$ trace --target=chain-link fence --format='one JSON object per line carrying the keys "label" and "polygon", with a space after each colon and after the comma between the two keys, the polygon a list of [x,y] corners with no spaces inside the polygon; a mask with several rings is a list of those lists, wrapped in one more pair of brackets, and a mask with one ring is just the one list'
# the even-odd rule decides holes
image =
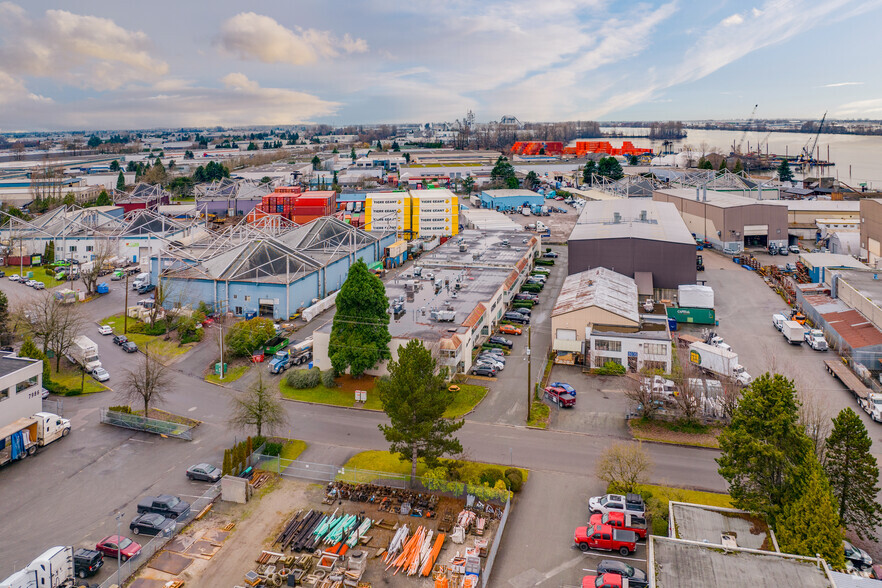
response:
{"label": "chain-link fence", "polygon": [[489,584],[493,566],[501,543],[504,531],[511,508],[510,498],[506,501],[503,513],[485,564],[483,573],[481,574],[482,586],[486,588]]}
{"label": "chain-link fence", "polygon": [[[204,494],[191,503],[191,510],[186,516],[176,519],[175,524],[166,534],[156,536],[142,546],[140,553],[134,558],[122,564],[119,569],[119,574],[115,572],[101,584],[99,588],[109,588],[121,581],[120,586],[140,568],[150,560],[153,556],[164,548],[176,535],[183,528],[220,495],[220,482],[209,487]],[[105,559],[110,560],[115,559],[108,557]]]}
{"label": "chain-link fence", "polygon": [[124,428],[151,433],[164,435],[187,440],[192,440],[192,426],[149,418],[138,415],[113,411],[103,408],[100,411],[100,422]]}

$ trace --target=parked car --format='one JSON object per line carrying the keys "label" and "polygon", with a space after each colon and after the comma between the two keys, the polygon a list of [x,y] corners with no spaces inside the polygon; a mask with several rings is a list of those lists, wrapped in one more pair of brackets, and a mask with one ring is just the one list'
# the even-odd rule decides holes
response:
{"label": "parked car", "polygon": [[548,251],[543,254],[544,259],[545,258],[558,258],[559,256],[558,252],[552,251]]}
{"label": "parked car", "polygon": [[788,247],[788,249],[789,251],[794,254],[799,254],[800,252],[800,250],[798,246],[796,245],[792,245]]}
{"label": "parked car", "polygon": [[138,351],[138,347],[133,341],[128,341],[122,344],[122,349],[127,353],[134,353]]}
{"label": "parked car", "polygon": [[602,560],[596,567],[597,574],[617,574],[628,580],[628,586],[636,588],[645,588],[649,585],[646,572],[623,562],[615,560]]}
{"label": "parked car", "polygon": [[544,389],[544,398],[563,408],[567,408],[575,406],[576,401],[576,397],[569,394],[563,389],[549,386]]}
{"label": "parked car", "polygon": [[503,366],[507,363],[504,355],[489,353],[484,352],[479,354],[475,360],[485,360],[483,359],[491,360],[498,363]]}
{"label": "parked car", "polygon": [[191,480],[205,481],[212,482],[217,482],[222,477],[222,473],[220,469],[207,463],[199,463],[189,468],[186,472],[186,476]]}
{"label": "parked car", "polygon": [[500,336],[491,336],[488,341],[490,344],[501,345],[504,347],[511,349],[513,346],[513,342],[510,340]]}
{"label": "parked car", "polygon": [[125,335],[118,335],[113,337],[113,343],[117,345],[122,345],[129,341]]}
{"label": "parked car", "polygon": [[145,285],[140,287],[137,291],[139,295],[141,295],[146,294],[155,290],[156,286],[153,284],[147,284]]}
{"label": "parked car", "polygon": [[73,556],[74,573],[78,577],[82,579],[93,576],[98,573],[104,562],[104,556],[102,552],[96,550],[80,548],[74,551]]}
{"label": "parked car", "polygon": [[584,576],[581,583],[582,588],[630,588],[631,584],[620,575],[611,573],[605,574],[598,573],[598,575],[592,575]]}
{"label": "parked car", "polygon": [[44,290],[45,286],[44,282],[38,281],[36,281],[32,286],[34,289],[39,290]]}
{"label": "parked car", "polygon": [[142,534],[147,535],[157,535],[168,531],[175,526],[174,520],[155,513],[145,513],[137,516],[130,524],[130,529],[134,535],[138,535]]}
{"label": "parked car", "polygon": [[514,300],[525,300],[533,302],[535,305],[539,303],[539,295],[527,292],[523,292],[515,295]]}
{"label": "parked car", "polygon": [[95,549],[107,556],[117,558],[118,554],[123,562],[127,561],[131,558],[136,557],[141,552],[141,545],[124,536],[116,535],[110,535],[97,543]]}
{"label": "parked car", "polygon": [[528,325],[530,321],[529,317],[517,312],[509,311],[503,315],[504,320],[521,324],[525,324]]}
{"label": "parked car", "polygon": [[5,277],[5,271],[0,270],[0,278]]}
{"label": "parked car", "polygon": [[32,279],[29,279],[22,283],[24,283],[24,285],[32,287],[36,282],[36,281]]}
{"label": "parked car", "polygon": [[527,308],[520,307],[518,308],[514,308],[513,311],[528,317],[532,316],[531,315],[531,309]]}
{"label": "parked car", "polygon": [[512,325],[501,325],[499,328],[499,332],[504,334],[511,335],[516,335],[518,336],[522,334],[522,330],[519,328]]}
{"label": "parked car", "polygon": [[496,377],[497,370],[489,366],[483,365],[475,365],[470,369],[471,374],[475,375],[492,377]]}
{"label": "parked car", "polygon": [[488,354],[496,356],[504,359],[504,353],[503,349],[499,348],[488,348],[481,351],[481,354]]}
{"label": "parked car", "polygon": [[137,510],[139,514],[150,513],[159,514],[168,518],[176,519],[186,517],[190,512],[190,504],[175,496],[164,494],[154,497],[147,496],[139,502],[137,506]]}
{"label": "parked car", "polygon": [[608,525],[615,528],[633,531],[640,539],[645,539],[647,534],[647,522],[645,517],[623,512],[611,512],[604,514],[592,514],[589,519],[588,524],[593,525],[599,524]]}
{"label": "parked car", "polygon": [[16,282],[20,280],[21,278],[22,277],[18,274],[10,274],[9,276],[9,280],[13,282]]}
{"label": "parked car", "polygon": [[112,328],[108,325],[101,325],[98,329],[99,334],[104,335],[111,335],[114,333],[113,332]]}
{"label": "parked car", "polygon": [[549,276],[551,272],[550,271],[547,267],[538,266],[538,267],[533,268],[532,272],[530,272],[534,275],[542,275]]}
{"label": "parked car", "polygon": [[106,381],[110,379],[110,375],[103,367],[93,368],[92,377],[96,380],[100,382]]}
{"label": "parked car", "polygon": [[548,385],[550,386],[564,389],[567,393],[573,396],[577,395],[576,389],[568,383],[562,382],[553,382]]}
{"label": "parked car", "polygon": [[478,357],[475,362],[475,366],[482,366],[491,367],[498,371],[504,370],[504,363],[500,362],[493,356],[484,356],[482,357]]}
{"label": "parked car", "polygon": [[868,569],[873,566],[873,561],[867,552],[855,546],[847,541],[843,541],[845,560],[846,558],[846,563],[851,565],[858,570],[863,570]]}
{"label": "parked car", "polygon": [[645,503],[640,495],[634,493],[630,493],[626,495],[608,494],[589,498],[589,509],[592,514],[598,513],[621,512],[626,512],[641,516],[645,516]]}

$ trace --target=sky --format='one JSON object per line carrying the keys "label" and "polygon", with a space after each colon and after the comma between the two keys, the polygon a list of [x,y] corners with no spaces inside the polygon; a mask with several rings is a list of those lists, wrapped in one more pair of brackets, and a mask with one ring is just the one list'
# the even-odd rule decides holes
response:
{"label": "sky", "polygon": [[124,129],[328,123],[332,125],[454,121],[472,110],[480,123],[511,115],[523,121],[747,119],[756,104],[756,118],[819,118],[826,111],[831,118],[882,118],[881,34],[882,0],[667,0],[642,2],[605,0],[263,0],[256,2],[157,0],[141,3],[99,0],[60,1],[0,0],[0,131]]}

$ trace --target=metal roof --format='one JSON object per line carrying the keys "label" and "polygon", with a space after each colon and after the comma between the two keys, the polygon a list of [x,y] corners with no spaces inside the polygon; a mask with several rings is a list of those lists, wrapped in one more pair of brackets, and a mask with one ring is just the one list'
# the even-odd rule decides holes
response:
{"label": "metal roof", "polygon": [[[733,535],[738,547],[753,549],[763,549],[769,536],[767,523],[746,511],[741,510],[678,502],[671,502],[669,506],[672,528],[676,529],[677,538],[721,545],[723,533]],[[772,550],[773,546],[770,541],[766,546],[766,550]]]}
{"label": "metal roof", "polygon": [[871,269],[866,265],[850,255],[829,253],[801,253],[799,257],[803,263],[812,268],[820,267],[829,268],[843,267],[857,269]]}
{"label": "metal roof", "polygon": [[683,220],[674,204],[646,199],[621,199],[586,203],[570,236],[570,240],[585,240],[623,238],[632,238],[695,245],[695,240]]}
{"label": "metal roof", "polygon": [[[728,208],[757,205],[762,205],[769,204],[771,201],[760,200],[731,193],[711,190],[706,190],[706,203],[717,208]],[[675,188],[671,189],[663,189],[657,190],[657,192],[671,196],[688,200],[696,200],[696,188]],[[704,203],[705,193],[702,191],[699,196],[700,200]]]}
{"label": "metal roof", "polygon": [[848,311],[823,314],[822,316],[829,326],[853,349],[882,345],[882,332],[870,321],[854,309]]}
{"label": "metal roof", "polygon": [[599,267],[567,276],[565,280],[552,313],[552,317],[591,307],[598,307],[637,324],[639,321],[637,284],[633,279],[603,267]]}

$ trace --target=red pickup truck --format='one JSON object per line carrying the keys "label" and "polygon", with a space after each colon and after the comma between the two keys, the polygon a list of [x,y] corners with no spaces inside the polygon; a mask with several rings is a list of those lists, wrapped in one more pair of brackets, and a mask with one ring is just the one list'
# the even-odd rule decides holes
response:
{"label": "red pickup truck", "polygon": [[627,556],[636,550],[637,535],[632,531],[620,530],[608,525],[596,524],[585,527],[577,527],[574,534],[574,543],[583,552],[593,549],[608,551],[617,551],[623,556]]}
{"label": "red pickup truck", "polygon": [[630,513],[617,512],[613,511],[605,514],[592,514],[588,522],[589,525],[607,525],[624,530],[632,531],[637,535],[639,539],[645,539],[647,534],[647,523],[644,517],[635,515]]}
{"label": "red pickup truck", "polygon": [[617,574],[609,573],[595,576],[592,575],[583,577],[582,584],[582,588],[629,588],[629,584],[628,580]]}
{"label": "red pickup truck", "polygon": [[563,408],[575,407],[576,401],[576,397],[568,392],[563,388],[559,387],[549,386],[544,389],[544,398]]}

